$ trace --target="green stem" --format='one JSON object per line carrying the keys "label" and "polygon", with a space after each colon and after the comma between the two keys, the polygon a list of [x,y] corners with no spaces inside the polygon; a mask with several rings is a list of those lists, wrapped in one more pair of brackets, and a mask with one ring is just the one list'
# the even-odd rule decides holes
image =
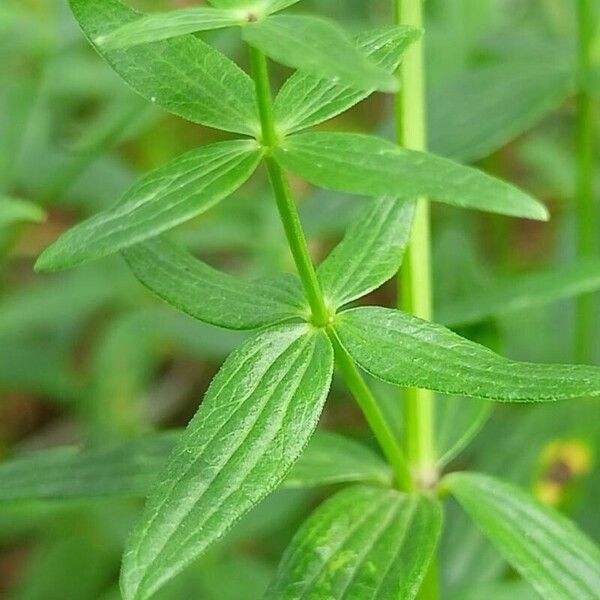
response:
{"label": "green stem", "polygon": [[[578,46],[577,144],[577,184],[576,188],[577,202],[577,255],[582,258],[595,255],[597,251],[596,238],[598,227],[598,217],[594,201],[594,169],[595,159],[593,99],[590,93],[590,82],[592,70],[592,51],[594,28],[594,17],[593,0],[577,0]],[[576,329],[576,352],[578,362],[591,362],[594,336],[595,306],[595,297],[591,293],[578,298]]]}
{"label": "green stem", "polygon": [[364,414],[366,419],[395,473],[398,485],[404,489],[409,489],[410,478],[406,460],[375,399],[355,365],[330,326],[332,322],[332,315],[326,306],[313,263],[310,257],[304,234],[286,175],[270,154],[270,148],[277,143],[271,100],[271,94],[266,57],[258,50],[250,46],[250,57],[257,94],[262,133],[262,141],[266,151],[265,160],[278,209],[290,248],[305,292],[312,312],[312,321],[315,326],[325,328],[334,348],[338,368],[350,390]]}
{"label": "green stem", "polygon": [[257,93],[258,105],[262,131],[262,142],[267,151],[265,161],[281,219],[290,248],[312,312],[312,320],[315,325],[323,327],[330,322],[330,313],[325,304],[318,279],[309,253],[307,244],[294,202],[292,198],[288,180],[280,167],[270,154],[270,150],[277,142],[277,136],[275,131],[268,71],[266,59],[263,53],[250,45],[250,56],[253,76]]}
{"label": "green stem", "polygon": [[[430,215],[429,202],[422,198],[417,200],[417,205],[410,246],[406,255],[400,278],[401,293],[399,307],[423,319],[432,320],[432,283],[430,249]],[[409,389],[405,393],[405,435],[406,453],[418,487],[429,487],[434,484],[437,477],[434,431],[435,409],[433,393],[427,390]],[[426,147],[425,88],[424,73],[424,58],[423,43],[419,41],[411,47],[405,56],[400,72],[402,91],[397,96],[396,104],[397,142],[410,149],[423,151]],[[422,0],[395,0],[396,22],[419,28],[423,27]]]}
{"label": "green stem", "polygon": [[376,400],[360,374],[353,360],[341,343],[334,329],[329,327],[327,332],[335,351],[337,367],[364,414],[368,424],[376,437],[389,463],[393,466],[397,484],[401,489],[408,490],[412,488],[411,476],[403,452],[378,405]]}
{"label": "green stem", "polygon": [[[424,319],[431,320],[433,313],[433,299],[431,266],[430,217],[429,201],[421,197],[417,202],[411,241],[400,276],[401,291],[399,304],[402,309]],[[435,442],[435,398],[431,391],[411,388],[405,391],[404,429],[406,453],[410,465],[415,486],[426,489],[434,486],[438,478]],[[424,43],[420,40],[407,51],[399,72],[402,86],[396,100],[397,142],[407,148],[422,151],[426,149],[425,80]],[[423,0],[394,0],[396,23],[423,29]],[[440,597],[437,568],[437,557],[434,557],[418,594],[418,600],[436,600]]]}

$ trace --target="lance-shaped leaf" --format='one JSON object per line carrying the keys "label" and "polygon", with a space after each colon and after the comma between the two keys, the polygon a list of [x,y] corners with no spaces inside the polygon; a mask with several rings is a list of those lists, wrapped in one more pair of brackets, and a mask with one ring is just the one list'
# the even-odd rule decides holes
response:
{"label": "lance-shaped leaf", "polygon": [[254,141],[238,140],[205,146],[187,153],[168,164],[145,176],[128,191],[120,203],[78,225],[67,232],[41,255],[36,265],[38,270],[57,270],[67,268],[86,261],[102,257],[155,236],[204,212],[239,188],[252,174],[260,161],[261,153]]}
{"label": "lance-shaped leaf", "polygon": [[126,24],[107,34],[99,36],[95,39],[95,43],[107,50],[114,50],[176,37],[191,33],[242,25],[246,20],[240,11],[225,10],[213,8],[200,7],[177,10],[163,13],[153,13]]}
{"label": "lance-shaped leaf", "polygon": [[559,63],[530,63],[520,60],[512,63],[493,64],[470,70],[431,90],[428,100],[429,145],[432,151],[459,161],[470,162],[483,158],[530,129],[559,106],[569,95],[573,87],[572,70]]}
{"label": "lance-shaped leaf", "polygon": [[[145,497],[183,432],[169,431],[100,447],[82,450],[72,447],[63,447],[14,458],[0,464],[0,502],[53,500],[91,500],[104,497]],[[392,476],[390,468],[381,457],[364,445],[335,433],[317,430],[304,452],[292,468],[282,485],[287,488],[306,488],[350,482],[360,482],[390,485]]]}
{"label": "lance-shaped leaf", "polygon": [[478,527],[512,566],[535,588],[542,598],[549,600],[593,600],[597,598],[600,587],[600,550],[569,520],[556,511],[535,501],[526,493],[514,486],[487,476],[469,473],[456,473],[444,478],[443,486],[452,493]]}
{"label": "lance-shaped leaf", "polygon": [[294,275],[284,274],[260,281],[248,282],[219,271],[196,259],[189,252],[164,239],[158,238],[132,247],[123,252],[125,259],[139,281],[158,296],[176,308],[201,321],[229,329],[241,330],[258,328],[307,315],[307,310],[299,280]]}
{"label": "lance-shaped leaf", "polygon": [[[330,79],[322,79],[298,70],[283,85],[276,98],[274,105],[274,114],[278,128],[281,132],[289,134],[325,121],[345,111],[370,95],[376,89],[368,90],[356,89]],[[406,50],[421,34],[419,30],[402,26],[386,26],[360,34],[355,39],[356,45],[372,62],[389,73],[394,73],[398,67]]]}
{"label": "lance-shaped leaf", "polygon": [[4,196],[0,196],[0,228],[6,227],[21,223],[39,223],[44,221],[46,216],[43,210],[33,203],[23,200]]}
{"label": "lance-shaped leaf", "polygon": [[547,219],[548,215],[545,207],[525,193],[510,185],[476,170],[430,154],[407,150],[385,140],[372,136],[357,134],[316,132],[294,135],[286,139],[274,154],[284,168],[318,186],[344,192],[375,196],[416,197],[424,194],[432,199],[460,207],[540,220]]}
{"label": "lance-shaped leaf", "polygon": [[401,264],[403,255],[409,240],[414,211],[414,203],[392,198],[383,198],[375,201],[358,215],[357,219],[348,229],[342,241],[319,267],[318,275],[327,303],[333,307],[337,308],[368,293],[377,288],[396,274]]}
{"label": "lance-shaped leaf", "polygon": [[280,483],[304,449],[317,424],[330,384],[333,365],[333,351],[325,334],[302,324],[278,327],[264,332],[250,340],[230,356],[212,383],[199,410],[179,442],[148,501],[142,516],[127,545],[124,557],[121,583],[125,600],[144,600],[183,569],[226,532],[236,520],[253,507]]}
{"label": "lance-shaped leaf", "polygon": [[488,289],[473,294],[461,301],[441,306],[436,313],[439,320],[448,326],[457,327],[474,324],[491,318],[506,315],[512,312],[540,306],[600,289],[600,260],[591,258],[569,265],[539,273],[533,273],[500,282]]}
{"label": "lance-shaped leaf", "polygon": [[349,37],[333,23],[317,17],[293,15],[276,15],[251,23],[244,27],[242,36],[245,41],[261,50],[274,60],[289,67],[296,68],[320,77],[324,77],[365,90],[395,91],[398,86],[397,79],[385,70],[377,66],[366,57]]}
{"label": "lance-shaped leaf", "polygon": [[341,491],[319,507],[297,533],[286,551],[274,580],[266,594],[267,600],[296,600],[300,598],[326,598],[330,600],[386,600],[394,598],[409,600],[416,596],[436,547],[441,527],[441,508],[436,500],[418,495],[408,495],[389,489],[356,486]]}
{"label": "lance-shaped leaf", "polygon": [[139,19],[142,14],[127,7],[118,0],[69,0],[72,10],[86,36],[117,73],[138,93],[172,113],[191,121],[220,129],[253,135],[260,130],[255,93],[252,81],[234,62],[193,35],[188,35],[122,50],[107,50],[95,42],[96,38],[107,35],[118,28]]}
{"label": "lance-shaped leaf", "polygon": [[405,387],[414,387],[435,390],[441,392],[511,402],[546,401],[600,395],[600,368],[580,365],[536,364],[512,361],[498,355],[486,348],[463,338],[439,325],[422,320],[401,311],[376,307],[366,307],[349,310],[338,315],[335,326],[343,344],[359,365],[372,375],[390,383]]}

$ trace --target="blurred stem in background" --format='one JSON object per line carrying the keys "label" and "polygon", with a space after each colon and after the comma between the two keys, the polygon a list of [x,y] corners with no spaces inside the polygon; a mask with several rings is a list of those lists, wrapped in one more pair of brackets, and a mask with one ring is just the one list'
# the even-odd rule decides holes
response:
{"label": "blurred stem in background", "polygon": [[[432,288],[429,202],[423,198],[418,200],[413,226],[411,242],[406,254],[400,276],[399,307],[404,310],[426,320],[432,320]],[[419,40],[407,52],[399,72],[402,85],[401,91],[397,96],[396,106],[397,142],[407,148],[422,151],[426,147],[425,88],[423,42]],[[412,468],[417,485],[429,486],[436,481],[436,463],[434,437],[434,397],[431,391],[408,388],[405,392],[405,439],[407,456]],[[396,23],[423,28],[422,0],[395,0]]]}
{"label": "blurred stem in background", "polygon": [[[594,199],[595,134],[594,127],[593,100],[590,90],[592,74],[592,51],[595,23],[594,0],[577,0],[578,49],[577,56],[577,79],[578,85],[577,108],[577,176],[576,193],[577,235],[577,251],[580,259],[595,255],[597,251],[596,239],[598,228],[598,219]],[[576,339],[576,357],[578,361],[587,363],[593,360],[592,351],[594,335],[595,306],[596,300],[595,295],[587,294],[579,298],[577,304]]]}
{"label": "blurred stem in background", "polygon": [[[399,308],[430,321],[433,316],[433,306],[429,201],[421,197],[417,202],[411,240],[399,278]],[[404,403],[404,434],[406,453],[416,487],[431,487],[437,478],[435,439],[435,398],[432,391],[410,388],[405,390]],[[397,142],[408,149],[422,151],[426,149],[425,78],[424,46],[422,38],[407,51],[399,71],[402,88],[396,99],[396,114]],[[423,29],[423,0],[394,0],[395,16],[396,23]],[[437,560],[434,556],[418,596],[419,600],[436,600],[439,596]]]}

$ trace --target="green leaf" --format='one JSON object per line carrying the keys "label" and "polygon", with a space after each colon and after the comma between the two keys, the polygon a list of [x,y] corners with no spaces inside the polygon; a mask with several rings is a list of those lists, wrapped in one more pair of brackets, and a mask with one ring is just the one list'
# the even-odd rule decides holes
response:
{"label": "green leaf", "polygon": [[303,451],[317,424],[331,381],[333,362],[332,348],[325,334],[304,324],[270,329],[253,338],[230,356],[212,383],[199,410],[179,442],[148,501],[144,512],[127,545],[122,570],[122,590],[126,600],[144,600],[188,565],[228,530],[235,521],[260,501],[279,484]]}
{"label": "green leaf", "polygon": [[414,203],[390,198],[383,198],[366,207],[348,229],[343,240],[319,267],[318,275],[326,301],[332,308],[337,308],[370,292],[377,288],[395,275],[401,265],[404,252],[409,240],[414,211]]}
{"label": "green leaf", "polygon": [[[322,79],[298,70],[284,83],[275,100],[274,107],[274,115],[278,130],[283,133],[290,134],[328,120],[345,111],[370,95],[376,89],[366,90],[358,90],[336,82],[331,79]],[[355,39],[356,45],[374,64],[390,73],[394,73],[399,65],[404,54],[410,45],[420,37],[421,31],[409,27],[399,26],[386,26],[360,34]]]}
{"label": "green leaf", "polygon": [[468,398],[457,396],[449,396],[447,397],[439,398],[436,404],[436,415],[435,422],[436,428],[435,443],[438,457],[438,464],[443,467],[452,460],[476,437],[492,414],[493,405],[480,399]]}
{"label": "green leaf", "polygon": [[508,184],[476,170],[430,154],[407,150],[385,140],[371,136],[358,134],[315,132],[295,135],[284,140],[280,148],[276,149],[275,156],[284,168],[316,185],[337,191],[374,196],[416,197],[424,194],[434,200],[461,207],[533,219],[544,220],[549,217],[545,207],[523,192]]}
{"label": "green leaf", "polygon": [[240,26],[246,21],[243,15],[238,11],[224,10],[212,8],[200,7],[146,15],[135,21],[130,22],[107,34],[99,36],[94,40],[97,45],[107,50],[112,50],[159,41],[192,33],[236,26]]}
{"label": "green leaf", "polygon": [[429,144],[433,152],[464,162],[472,162],[489,155],[528,130],[557,108],[571,93],[573,86],[572,72],[560,64],[539,63],[533,64],[521,62],[488,65],[470,70],[432,90],[428,98]]}
{"label": "green leaf", "polygon": [[248,43],[258,48],[274,60],[289,67],[296,68],[320,77],[325,77],[364,90],[376,89],[391,92],[398,88],[398,83],[396,78],[369,60],[346,34],[335,25],[326,20],[311,16],[282,15],[268,17],[245,26],[242,32],[243,39]]}
{"label": "green leaf", "polygon": [[4,196],[0,196],[0,228],[22,223],[40,223],[44,221],[46,217],[45,212],[38,206],[30,202],[23,200]]}
{"label": "green leaf", "polygon": [[[63,447],[19,456],[0,463],[0,502],[91,500],[104,497],[146,497],[159,471],[163,468],[176,443],[184,433],[176,430],[83,450],[72,447]],[[286,488],[308,488],[342,483],[359,482],[389,485],[391,481],[391,470],[384,460],[366,446],[338,434],[318,429],[311,439],[305,451],[294,465],[282,485]]]}
{"label": "green leaf", "polygon": [[[177,38],[122,50],[106,50],[96,45],[96,49],[122,78],[138,93],[172,113],[191,121],[220,129],[252,135],[260,130],[254,87],[252,81],[234,62],[193,35],[188,35]],[[106,35],[118,28],[139,19],[143,15],[123,5],[119,0],[70,0],[72,11],[92,45],[97,37]]]}
{"label": "green leaf", "polygon": [[65,500],[78,500],[105,497],[144,497],[180,435],[180,432],[168,432],[123,442],[113,443],[97,449],[81,451],[74,447],[64,447],[22,456],[0,464],[0,501]]}
{"label": "green leaf", "polygon": [[580,365],[536,364],[512,361],[498,355],[486,348],[459,336],[440,325],[428,322],[397,310],[374,307],[366,307],[349,310],[337,316],[335,327],[344,345],[359,365],[372,375],[395,385],[430,389],[441,392],[511,402],[546,401],[600,395],[600,368]]}
{"label": "green leaf", "polygon": [[394,598],[409,600],[416,596],[437,544],[442,522],[441,507],[436,500],[418,495],[408,495],[389,489],[356,486],[341,491],[320,506],[295,535],[282,560],[275,578],[266,595],[267,600],[296,600],[300,598],[321,598],[331,600],[386,600]]}
{"label": "green leaf", "polygon": [[87,220],[68,231],[42,254],[35,265],[37,270],[59,270],[108,255],[155,236],[204,212],[232,193],[244,183],[256,169],[261,157],[261,152],[253,140],[236,140],[204,146],[187,153],[168,164],[148,174],[132,187],[116,206]]}
{"label": "green leaf", "polygon": [[503,316],[515,311],[538,307],[560,300],[596,291],[600,288],[600,260],[591,258],[582,260],[574,264],[538,273],[533,273],[499,282],[492,287],[453,303],[441,306],[436,313],[439,320],[448,326],[459,327],[470,325],[496,317]]}
{"label": "green leaf", "polygon": [[539,503],[517,487],[484,475],[468,473],[455,473],[445,478],[442,485],[451,492],[476,524],[505,558],[538,592],[546,600],[593,600],[597,598],[600,587],[600,550],[572,522],[556,511]]}
{"label": "green leaf", "polygon": [[360,482],[390,485],[392,477],[391,470],[387,464],[380,456],[364,445],[338,434],[322,430],[316,432],[303,455],[294,466],[284,482],[285,487],[301,488],[352,482]]}
{"label": "green leaf", "polygon": [[291,319],[308,316],[300,282],[294,275],[284,274],[261,281],[247,282],[217,270],[196,259],[185,250],[162,238],[157,238],[122,251],[125,259],[139,281],[155,294],[176,308],[201,321],[225,328],[237,330],[254,329],[282,322]]}

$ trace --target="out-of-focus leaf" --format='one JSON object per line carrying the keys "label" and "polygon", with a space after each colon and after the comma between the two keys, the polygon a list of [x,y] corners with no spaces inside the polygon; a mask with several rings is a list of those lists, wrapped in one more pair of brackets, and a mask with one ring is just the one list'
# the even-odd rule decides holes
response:
{"label": "out-of-focus leaf", "polygon": [[145,600],[188,565],[279,484],[302,453],[317,424],[330,384],[333,366],[333,352],[327,337],[321,331],[311,331],[306,324],[275,327],[257,335],[232,354],[213,381],[197,414],[180,440],[147,503],[145,510],[126,547],[121,581],[124,597],[128,600]]}
{"label": "out-of-focus leaf", "polygon": [[37,270],[60,270],[113,253],[157,235],[204,212],[231,194],[245,182],[255,170],[261,158],[261,152],[255,142],[247,140],[236,140],[209,145],[191,151],[145,176],[129,190],[121,201],[111,209],[94,216],[68,231],[52,245],[43,252],[36,264]]}
{"label": "out-of-focus leaf", "polygon": [[436,500],[417,495],[406,495],[394,490],[357,486],[341,491],[318,508],[294,537],[283,558],[275,578],[265,597],[270,600],[295,600],[300,597],[357,600],[368,598],[383,600],[394,598],[411,599],[416,596],[436,547],[442,520],[441,507]]}
{"label": "out-of-focus leaf", "polygon": [[[95,47],[121,77],[138,93],[169,111],[190,121],[221,129],[252,135],[259,130],[255,93],[251,79],[228,58],[193,35],[185,36],[121,50],[105,50],[97,45]],[[120,27],[140,18],[140,13],[127,7],[118,0],[70,0],[71,9],[87,37],[93,43],[98,36],[103,36]]]}
{"label": "out-of-focus leaf", "polygon": [[124,48],[146,43],[155,42],[196,32],[219,29],[243,24],[245,20],[243,15],[237,11],[219,9],[203,7],[197,7],[172,11],[163,13],[155,13],[143,16],[137,20],[130,22],[107,34],[99,36],[94,40],[96,44],[105,49],[112,50]]}
{"label": "out-of-focus leaf", "polygon": [[430,136],[429,146],[433,152],[464,162],[472,162],[490,154],[525,132],[553,111],[569,96],[573,88],[573,78],[571,72],[562,65],[545,63],[535,64],[520,61],[514,63],[491,65],[471,70],[444,84],[432,89],[429,99],[428,115]]}
{"label": "out-of-focus leaf", "polygon": [[14,224],[25,223],[39,223],[44,221],[46,215],[44,211],[33,203],[23,200],[4,196],[0,196],[0,228],[6,227]]}
{"label": "out-of-focus leaf", "polygon": [[440,397],[436,403],[436,446],[439,466],[445,466],[463,450],[481,430],[491,415],[493,406],[489,403],[479,399],[456,396]]}
{"label": "out-of-focus leaf", "polygon": [[334,24],[324,19],[311,16],[289,15],[280,15],[268,17],[246,25],[242,31],[242,36],[245,41],[261,50],[270,57],[280,63],[320,77],[325,77],[359,89],[368,90],[377,89],[390,92],[397,90],[398,82],[394,76],[371,61],[361,52],[349,37]]}
{"label": "out-of-focus leaf", "polygon": [[[230,9],[247,9],[252,10],[256,7],[251,0],[208,0],[211,5],[219,8]],[[300,1],[301,0],[265,0],[260,3],[261,10],[268,14],[280,11]]]}
{"label": "out-of-focus leaf", "polygon": [[[274,102],[274,115],[279,131],[288,134],[310,127],[327,120],[345,111],[370,95],[374,90],[357,90],[329,79],[321,79],[298,70],[283,85]],[[408,27],[398,26],[387,26],[360,34],[355,39],[357,46],[374,64],[391,73],[395,72],[406,50],[420,35],[419,31]]]}
{"label": "out-of-focus leaf", "polygon": [[401,311],[377,307],[365,307],[346,311],[337,316],[335,326],[343,344],[359,365],[372,375],[395,385],[431,389],[440,392],[508,402],[552,401],[556,400],[600,395],[600,368],[580,365],[537,364],[511,361],[436,324],[422,320]]}
{"label": "out-of-focus leaf", "polygon": [[318,275],[326,301],[332,307],[337,308],[372,291],[394,276],[398,271],[409,239],[414,212],[414,203],[392,198],[385,198],[376,200],[362,211],[348,229],[342,241],[318,268]]}
{"label": "out-of-focus leaf", "polygon": [[455,473],[445,478],[443,484],[456,498],[476,524],[497,548],[506,559],[546,600],[594,600],[600,587],[600,550],[569,520],[559,513],[537,502],[518,488],[487,476],[468,473]]}
{"label": "out-of-focus leaf", "polygon": [[313,487],[332,484],[356,482],[390,484],[392,476],[390,468],[381,457],[363,445],[337,434],[325,431],[317,431],[309,443],[306,450],[287,476],[284,482],[284,487]]}
{"label": "out-of-focus leaf", "polygon": [[436,312],[436,317],[447,326],[460,327],[473,324],[491,318],[505,315],[511,312],[545,305],[563,299],[598,290],[600,286],[600,260],[591,258],[566,266],[539,273],[534,273],[501,282],[477,294],[472,294],[464,300],[441,306]]}
{"label": "out-of-focus leaf", "polygon": [[[87,450],[80,451],[73,447],[63,447],[19,456],[0,464],[0,502],[45,500],[59,501],[72,500],[90,500],[106,497],[142,497],[146,495],[176,443],[182,435],[182,431],[171,431],[146,436],[123,442],[115,442]],[[391,480],[391,469],[377,454],[361,444],[337,434],[325,431],[317,431],[283,483],[284,488],[305,488],[355,482],[389,484]]]}
{"label": "out-of-focus leaf", "polygon": [[545,207],[525,193],[506,183],[476,170],[430,154],[407,150],[385,140],[372,136],[357,134],[317,132],[299,134],[286,138],[275,152],[276,157],[283,167],[313,184],[338,191],[373,196],[387,196],[409,198],[425,195],[434,200],[461,207],[545,221],[549,217]]}
{"label": "out-of-focus leaf", "polygon": [[138,279],[155,294],[176,308],[199,320],[218,326],[234,330],[254,329],[304,316],[307,312],[301,287],[297,278],[291,275],[282,275],[256,282],[246,282],[217,270],[198,260],[182,249],[164,239],[156,239],[132,247],[124,251],[126,261]]}

